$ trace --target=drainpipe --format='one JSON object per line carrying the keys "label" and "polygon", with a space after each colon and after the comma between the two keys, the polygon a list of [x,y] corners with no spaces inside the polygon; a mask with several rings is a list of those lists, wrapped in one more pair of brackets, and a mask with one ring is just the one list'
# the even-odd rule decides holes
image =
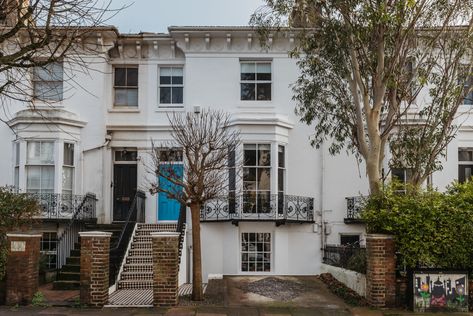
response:
{"label": "drainpipe", "polygon": [[321,245],[322,253],[325,246],[325,230],[324,209],[324,196],[325,174],[325,161],[324,146],[324,142],[322,142],[320,147],[321,157],[321,178],[320,199],[320,203],[321,209],[320,213],[321,223]]}

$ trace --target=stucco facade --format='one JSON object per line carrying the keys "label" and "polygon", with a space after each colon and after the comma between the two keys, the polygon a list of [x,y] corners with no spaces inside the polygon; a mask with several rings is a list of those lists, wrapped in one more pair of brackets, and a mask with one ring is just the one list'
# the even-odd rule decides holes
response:
{"label": "stucco facade", "polygon": [[[280,192],[279,169],[283,169],[283,195],[314,198],[312,220],[282,223],[270,220],[241,221],[236,224],[229,221],[202,222],[203,265],[204,279],[210,274],[261,274],[308,275],[319,273],[322,257],[320,249],[326,244],[340,244],[342,235],[360,235],[360,242],[364,243],[364,228],[362,224],[346,224],[347,197],[367,194],[368,186],[363,164],[350,155],[330,156],[325,145],[317,150],[308,144],[313,128],[300,122],[294,111],[291,86],[296,80],[299,72],[295,59],[288,58],[288,51],[294,47],[295,33],[285,31],[271,36],[267,47],[261,48],[256,32],[247,27],[171,27],[168,34],[143,33],[122,35],[109,31],[96,34],[102,53],[86,57],[91,68],[86,74],[64,60],[64,73],[73,80],[63,80],[63,101],[44,104],[38,100],[36,112],[26,110],[23,104],[10,103],[1,115],[10,125],[0,124],[0,185],[17,185],[22,193],[29,190],[28,174],[35,165],[29,161],[29,142],[52,143],[53,161],[49,162],[50,173],[40,173],[40,181],[53,174],[53,182],[46,180],[57,194],[69,188],[72,180],[72,194],[96,193],[97,199],[97,218],[100,223],[114,222],[114,204],[117,200],[117,165],[135,165],[130,170],[136,173],[136,188],[147,191],[150,177],[145,168],[152,140],[156,143],[170,142],[168,112],[197,112],[204,108],[220,109],[231,114],[232,125],[241,131],[242,150],[257,145],[265,145],[272,160],[267,167],[269,194],[276,195]],[[455,140],[450,144],[443,170],[433,175],[433,184],[441,189],[458,177],[458,148],[473,147],[470,125],[466,122]],[[242,100],[242,64],[260,65],[263,73],[271,75],[264,83],[271,87],[260,100]],[[269,244],[268,257],[261,262],[262,272],[243,267],[243,235],[256,233]],[[167,222],[160,216],[159,197],[146,194],[146,223]],[[181,279],[188,279],[190,242],[186,242]],[[133,78],[134,84],[117,82],[117,68],[123,69],[126,78]],[[66,165],[65,151],[69,148],[65,144],[73,145],[73,165]],[[175,102],[163,103],[165,91],[173,91],[176,87]],[[165,72],[179,78],[177,84],[164,82]],[[65,167],[72,168],[73,179],[64,180]],[[132,158],[122,158],[131,152],[137,152]],[[251,256],[260,256],[257,249]],[[285,161],[282,167],[277,163]]]}

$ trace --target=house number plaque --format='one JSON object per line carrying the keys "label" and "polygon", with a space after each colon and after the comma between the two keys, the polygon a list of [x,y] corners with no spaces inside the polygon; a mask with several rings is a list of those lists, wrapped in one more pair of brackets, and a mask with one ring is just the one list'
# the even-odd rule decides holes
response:
{"label": "house number plaque", "polygon": [[26,242],[24,241],[12,241],[11,244],[11,251],[14,252],[24,252],[26,247]]}

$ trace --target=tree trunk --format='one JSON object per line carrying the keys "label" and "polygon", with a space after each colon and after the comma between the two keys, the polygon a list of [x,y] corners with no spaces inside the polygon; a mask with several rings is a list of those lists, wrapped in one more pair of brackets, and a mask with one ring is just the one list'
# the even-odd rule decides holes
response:
{"label": "tree trunk", "polygon": [[378,154],[371,149],[366,160],[367,173],[368,177],[370,190],[370,194],[374,195],[380,193],[381,178],[380,169],[379,154]]}
{"label": "tree trunk", "polygon": [[200,203],[191,203],[190,207],[191,209],[192,231],[192,246],[193,250],[192,255],[192,265],[193,263],[192,280],[193,287],[192,296],[192,300],[197,301],[203,300],[202,275],[201,245],[200,226]]}

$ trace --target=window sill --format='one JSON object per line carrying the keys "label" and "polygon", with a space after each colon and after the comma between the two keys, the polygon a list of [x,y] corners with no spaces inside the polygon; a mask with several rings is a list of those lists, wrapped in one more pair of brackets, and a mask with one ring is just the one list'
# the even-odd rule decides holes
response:
{"label": "window sill", "polygon": [[137,107],[112,107],[114,108],[109,108],[108,111],[110,113],[139,113],[140,111],[141,110]]}
{"label": "window sill", "polygon": [[155,108],[155,112],[184,112],[185,110],[185,109],[184,105],[168,106],[158,105],[156,109]]}

